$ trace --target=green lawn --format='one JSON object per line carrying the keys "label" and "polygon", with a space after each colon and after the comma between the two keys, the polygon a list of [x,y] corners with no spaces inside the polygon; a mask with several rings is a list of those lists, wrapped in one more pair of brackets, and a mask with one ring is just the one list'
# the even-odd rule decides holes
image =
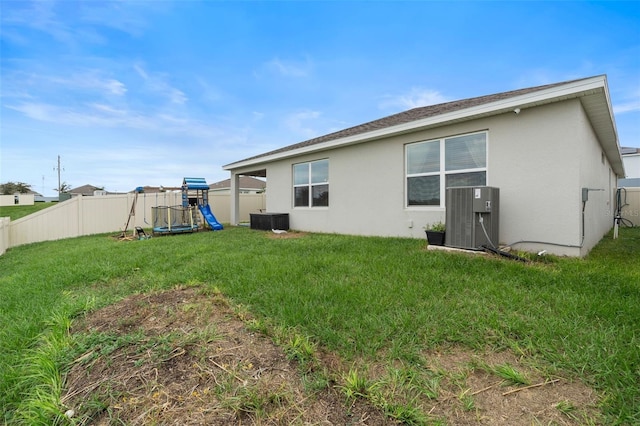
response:
{"label": "green lawn", "polygon": [[[133,293],[164,289],[180,284],[212,286],[259,317],[279,325],[293,327],[346,359],[362,359],[377,362],[399,360],[417,366],[425,350],[453,344],[471,348],[513,349],[546,368],[554,368],[584,380],[600,394],[607,423],[640,425],[640,228],[622,229],[620,239],[605,238],[586,259],[550,258],[529,264],[501,259],[426,251],[421,240],[309,234],[301,238],[271,239],[265,233],[241,227],[227,227],[224,231],[155,238],[144,241],[120,242],[104,235],[41,243],[13,248],[0,258],[0,412],[8,423],[36,378],[25,373],[24,360],[32,358],[38,339],[62,319],[105,305]],[[48,344],[62,347],[52,353],[64,355],[65,337],[54,333]],[[61,356],[52,363],[64,372],[65,356]]]}
{"label": "green lawn", "polygon": [[10,217],[12,221],[36,212],[44,209],[58,204],[49,202],[47,203],[37,203],[33,205],[4,206],[0,207],[0,217]]}

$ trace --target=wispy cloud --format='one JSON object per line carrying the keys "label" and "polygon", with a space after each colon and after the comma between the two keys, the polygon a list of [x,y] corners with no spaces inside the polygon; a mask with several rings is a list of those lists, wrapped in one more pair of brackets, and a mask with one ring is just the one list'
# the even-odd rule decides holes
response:
{"label": "wispy cloud", "polygon": [[95,127],[116,128],[120,127],[132,129],[153,131],[162,134],[180,135],[201,138],[212,138],[220,136],[220,130],[216,127],[205,124],[195,119],[179,117],[168,113],[157,113],[153,114],[127,109],[120,109],[108,104],[92,103],[83,104],[76,106],[63,106],[40,102],[22,102],[18,103],[5,105],[6,108],[22,113],[27,117],[38,121],[63,125],[88,128]]}
{"label": "wispy cloud", "polygon": [[402,94],[385,96],[379,104],[380,109],[395,109],[404,110],[424,106],[433,105],[449,101],[449,99],[436,90],[413,87],[407,92]]}
{"label": "wispy cloud", "polygon": [[632,112],[640,112],[640,99],[636,99],[631,101],[617,104],[613,106],[614,114],[622,114]]}
{"label": "wispy cloud", "polygon": [[313,67],[310,59],[306,57],[303,61],[285,60],[278,58],[274,58],[265,64],[267,69],[274,73],[288,77],[296,77],[296,78],[309,76],[312,71]]}
{"label": "wispy cloud", "polygon": [[2,20],[4,25],[26,27],[40,31],[49,35],[58,41],[67,42],[73,39],[73,29],[61,21],[57,16],[55,11],[56,3],[52,1],[39,1],[35,2],[17,2],[13,4],[11,8],[3,7],[3,16]]}
{"label": "wispy cloud", "polygon": [[88,24],[107,27],[117,30],[135,37],[142,35],[148,27],[148,18],[151,13],[165,11],[171,8],[171,2],[155,2],[151,3],[147,2],[125,1],[112,1],[110,2],[95,2],[89,7],[82,8],[80,14],[81,21]]}
{"label": "wispy cloud", "polygon": [[148,20],[149,14],[155,11],[164,11],[171,7],[168,2],[156,2],[151,9],[146,2],[128,2],[124,1],[106,2],[92,2],[88,5],[65,1],[28,1],[24,0],[19,2],[8,2],[3,4],[3,32],[7,31],[9,36],[16,42],[27,43],[28,39],[20,36],[14,29],[20,27],[25,27],[46,34],[58,42],[67,45],[76,46],[88,43],[93,44],[108,44],[108,38],[101,34],[99,27],[107,27],[135,37],[142,35],[148,26]]}
{"label": "wispy cloud", "polygon": [[143,64],[134,64],[133,68],[144,81],[145,88],[154,94],[162,96],[168,99],[172,103],[181,105],[186,103],[188,99],[187,95],[181,90],[174,87],[168,82],[169,76],[164,73],[151,73],[144,69]]}
{"label": "wispy cloud", "polygon": [[620,91],[619,90],[617,94],[621,95],[621,102],[615,103],[613,105],[614,114],[621,114],[633,112],[640,112],[640,87],[634,85],[633,89]]}
{"label": "wispy cloud", "polygon": [[76,73],[69,77],[57,77],[51,78],[51,82],[67,87],[67,88],[75,91],[86,90],[91,90],[103,95],[123,96],[127,91],[126,85],[122,82],[116,79],[104,76],[100,70],[90,70],[85,72]]}
{"label": "wispy cloud", "polygon": [[5,71],[2,77],[4,85],[11,87],[12,91],[3,93],[3,97],[18,97],[41,98],[49,96],[58,97],[62,95],[77,94],[82,93],[88,95],[103,97],[121,97],[127,93],[127,88],[124,82],[105,74],[103,70],[91,69],[72,71],[65,74],[45,74],[26,70],[13,72]]}
{"label": "wispy cloud", "polygon": [[293,113],[288,115],[284,120],[285,127],[295,134],[305,138],[310,138],[318,135],[318,131],[309,126],[309,121],[317,120],[321,116],[321,112],[308,110]]}

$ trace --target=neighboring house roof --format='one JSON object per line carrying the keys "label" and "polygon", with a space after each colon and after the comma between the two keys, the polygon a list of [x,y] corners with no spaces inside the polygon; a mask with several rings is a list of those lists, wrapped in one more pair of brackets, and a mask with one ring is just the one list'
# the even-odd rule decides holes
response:
{"label": "neighboring house roof", "polygon": [[[181,187],[177,187],[151,186],[143,186],[143,193],[154,193],[172,191],[181,191],[182,189]],[[137,191],[135,190],[133,190],[128,192],[133,193]]]}
{"label": "neighboring house roof", "polygon": [[621,154],[624,155],[633,155],[640,154],[640,148],[630,147],[622,147],[621,150]]}
{"label": "neighboring house roof", "polygon": [[416,108],[329,134],[284,147],[230,164],[222,167],[227,170],[261,164],[266,162],[312,152],[369,141],[390,135],[395,135],[504,113],[516,110],[520,111],[528,108],[575,98],[580,99],[593,127],[614,170],[619,175],[624,175],[624,168],[621,158],[620,151],[605,75],[527,88],[428,106]]}
{"label": "neighboring house roof", "polygon": [[[262,180],[249,176],[240,176],[239,185],[240,190],[255,190],[257,191],[266,189],[266,182]],[[223,190],[230,189],[230,179],[226,179],[209,185],[210,189],[215,190]]]}
{"label": "neighboring house roof", "polygon": [[94,191],[99,191],[104,189],[88,184],[84,185],[76,188],[74,188],[68,191],[69,194],[78,195],[88,196],[92,196],[94,195]]}

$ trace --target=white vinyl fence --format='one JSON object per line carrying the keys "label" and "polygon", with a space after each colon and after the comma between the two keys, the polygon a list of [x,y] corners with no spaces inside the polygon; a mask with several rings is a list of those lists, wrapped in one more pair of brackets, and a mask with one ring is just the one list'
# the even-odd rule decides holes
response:
{"label": "white vinyl fence", "polygon": [[622,207],[621,214],[622,218],[626,219],[631,222],[635,226],[640,226],[640,188],[636,187],[630,187],[628,188],[623,188],[620,193],[621,203]]}
{"label": "white vinyl fence", "polygon": [[[79,196],[14,221],[9,221],[9,218],[0,218],[0,255],[4,253],[8,248],[41,241],[54,240],[94,234],[114,232],[114,234],[124,230],[135,200],[134,216],[131,217],[127,230],[131,231],[137,226],[144,228],[152,228],[152,207],[181,205],[181,192],[166,192],[162,193],[138,194],[137,200],[134,194],[110,195],[85,197]],[[249,221],[249,215],[265,209],[266,201],[266,194],[240,194],[241,221]],[[209,203],[214,214],[220,223],[230,223],[230,194],[209,194]]]}

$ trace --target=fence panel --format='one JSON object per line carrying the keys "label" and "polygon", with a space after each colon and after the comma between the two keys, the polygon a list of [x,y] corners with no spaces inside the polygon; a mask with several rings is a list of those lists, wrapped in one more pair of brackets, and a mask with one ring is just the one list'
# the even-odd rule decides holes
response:
{"label": "fence panel", "polygon": [[640,188],[636,187],[630,187],[625,189],[620,193],[621,203],[624,206],[621,211],[621,216],[626,219],[632,222],[636,226],[640,226]]}
{"label": "fence panel", "polygon": [[[128,231],[132,231],[137,226],[149,229],[152,225],[152,208],[158,206],[171,206],[180,205],[182,201],[180,190],[161,193],[124,194],[85,197],[79,196],[14,221],[9,221],[9,218],[0,218],[0,255],[10,247],[42,241],[70,238],[85,235],[124,231],[126,226]],[[240,194],[240,209],[242,220],[249,221],[249,214],[265,209],[266,199],[265,194]],[[210,194],[209,201],[216,218],[222,223],[230,223],[230,194]],[[132,209],[134,214],[129,218]],[[135,201],[135,209],[131,208]]]}

